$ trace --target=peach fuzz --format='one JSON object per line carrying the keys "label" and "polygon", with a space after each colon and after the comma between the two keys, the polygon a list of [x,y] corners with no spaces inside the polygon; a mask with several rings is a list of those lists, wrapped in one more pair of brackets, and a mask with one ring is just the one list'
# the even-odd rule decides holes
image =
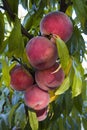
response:
{"label": "peach fuzz", "polygon": [[50,67],[54,64],[57,59],[58,55],[57,54],[57,50],[56,45],[52,43],[49,39],[46,38],[41,36],[38,36],[33,38],[27,43],[26,48],[26,53],[29,60],[29,61],[34,68],[41,70],[46,69]]}
{"label": "peach fuzz", "polygon": [[61,68],[60,67],[58,71],[55,71],[58,69],[59,65],[57,62],[56,64],[49,68],[50,69],[41,70],[37,70],[35,73],[35,78],[36,82],[40,88],[46,91],[57,88],[57,87],[61,85],[64,79],[65,74],[64,73],[63,69]]}
{"label": "peach fuzz", "polygon": [[43,90],[39,88],[37,84],[32,85],[29,89],[28,89],[25,91],[24,96],[24,100],[26,105],[31,108],[35,110],[40,110],[46,107],[47,107],[47,106],[49,103],[50,97],[48,93],[49,92],[43,91]]}
{"label": "peach fuzz", "polygon": [[64,41],[67,42],[70,38],[72,34],[73,30],[73,25],[70,19],[65,13],[59,11],[55,11],[53,12],[52,12],[43,17],[40,23],[40,30],[42,35],[56,34],[57,35]]}
{"label": "peach fuzz", "polygon": [[27,89],[28,87],[29,89],[29,85],[30,87],[34,82],[34,80],[32,76],[28,71],[27,73],[27,69],[26,71],[22,66],[18,64],[19,65],[15,65],[10,71],[10,77],[11,79],[10,84],[13,89],[19,91],[23,91]]}

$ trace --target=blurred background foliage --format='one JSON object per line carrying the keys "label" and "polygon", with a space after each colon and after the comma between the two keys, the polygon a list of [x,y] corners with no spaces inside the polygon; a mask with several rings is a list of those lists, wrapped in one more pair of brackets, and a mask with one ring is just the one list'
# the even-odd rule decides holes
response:
{"label": "blurred background foliage", "polygon": [[[0,130],[86,130],[87,128],[87,64],[87,50],[87,0],[0,0]],[[55,99],[49,105],[49,111],[47,119],[42,122],[38,122],[35,117],[35,113],[31,112],[25,105],[23,99],[23,92],[13,91],[10,87],[10,80],[9,71],[17,62],[13,60],[13,56],[20,61],[27,64],[30,68],[30,65],[27,59],[25,52],[25,47],[27,43],[31,38],[35,36],[40,35],[40,31],[39,27],[42,17],[46,14],[55,10],[59,10],[65,12],[69,16],[72,21],[74,27],[72,36],[70,40],[66,43],[65,50],[66,53],[68,48],[68,54],[72,57],[72,62],[69,63],[70,67],[70,73],[68,73],[63,85],[62,84],[61,89],[52,94],[51,97]],[[61,51],[60,55],[63,55],[63,51],[61,47]],[[68,68],[65,69],[68,71]],[[64,65],[64,60],[63,63]]]}

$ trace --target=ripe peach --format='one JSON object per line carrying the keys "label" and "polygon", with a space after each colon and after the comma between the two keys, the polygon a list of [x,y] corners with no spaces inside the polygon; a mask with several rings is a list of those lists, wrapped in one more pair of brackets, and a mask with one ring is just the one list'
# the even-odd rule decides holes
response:
{"label": "ripe peach", "polygon": [[56,45],[52,43],[49,39],[46,38],[41,36],[37,36],[37,37],[32,38],[28,43],[26,47],[26,53],[31,64],[31,65],[37,69],[41,70],[44,69],[51,67],[55,62],[58,56],[57,55],[57,50]]}
{"label": "ripe peach", "polygon": [[10,83],[12,88],[18,91],[23,91],[28,88],[30,88],[28,87],[34,83],[34,80],[31,74],[25,70],[22,66],[18,64],[19,65],[16,65],[11,69],[10,74],[11,79]]}
{"label": "ripe peach", "polygon": [[49,103],[50,98],[48,92],[44,91],[43,90],[39,88],[37,84],[35,84],[30,87],[32,88],[30,88],[25,91],[24,98],[25,104],[29,107],[35,110],[40,110],[46,107],[47,107],[47,106]]}
{"label": "ripe peach", "polygon": [[39,110],[35,111],[37,116],[38,121],[42,121],[46,119],[48,111],[47,108],[48,110],[47,106],[46,108]]}
{"label": "ripe peach", "polygon": [[44,90],[47,91],[51,89],[55,89],[56,87],[60,86],[64,79],[64,72],[61,67],[58,71],[56,71],[59,66],[59,65],[57,62],[56,64],[49,68],[50,69],[41,70],[37,70],[35,73],[35,79],[39,87]]}
{"label": "ripe peach", "polygon": [[57,35],[63,40],[66,42],[69,40],[72,34],[73,30],[73,26],[71,21],[68,16],[64,13],[59,11],[54,11],[56,12],[52,12],[48,14],[43,18],[42,19],[40,23],[40,30],[42,35],[56,34]]}

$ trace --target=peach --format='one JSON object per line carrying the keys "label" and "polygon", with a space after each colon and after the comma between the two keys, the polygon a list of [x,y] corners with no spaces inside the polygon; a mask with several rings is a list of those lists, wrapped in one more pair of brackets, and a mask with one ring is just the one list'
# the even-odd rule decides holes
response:
{"label": "peach", "polygon": [[73,30],[73,25],[70,19],[65,13],[59,11],[55,11],[53,12],[52,12],[48,14],[44,17],[42,19],[40,23],[40,30],[42,35],[56,34],[57,35],[63,40],[66,42],[69,40],[72,34]]}
{"label": "peach", "polygon": [[34,80],[32,76],[28,71],[27,73],[27,69],[26,71],[22,66],[18,64],[19,65],[16,65],[11,69],[10,74],[11,79],[10,83],[12,88],[18,91],[23,91],[27,89],[28,87],[29,89],[29,85],[30,87],[34,82]]}
{"label": "peach", "polygon": [[42,121],[46,119],[48,111],[48,110],[47,106],[46,108],[39,110],[35,111],[37,116],[38,121]]}
{"label": "peach", "polygon": [[57,71],[56,71],[59,66],[58,62],[57,64],[56,62],[55,65],[54,65],[48,69],[42,70],[37,70],[35,73],[35,78],[36,82],[40,88],[46,91],[53,89],[54,89],[62,84],[62,83],[64,79],[64,72],[62,68],[58,68],[60,69]]}
{"label": "peach", "polygon": [[57,55],[57,50],[56,45],[52,43],[49,39],[46,38],[41,36],[37,36],[37,37],[32,38],[28,43],[26,46],[26,53],[29,60],[32,66],[37,69],[41,70],[51,67],[55,62],[58,56]]}
{"label": "peach", "polygon": [[37,84],[35,84],[30,87],[30,88],[25,91],[24,96],[24,100],[26,105],[31,108],[35,110],[40,110],[46,107],[47,107],[47,106],[49,103],[50,98],[48,92],[44,91],[43,90],[39,88]]}

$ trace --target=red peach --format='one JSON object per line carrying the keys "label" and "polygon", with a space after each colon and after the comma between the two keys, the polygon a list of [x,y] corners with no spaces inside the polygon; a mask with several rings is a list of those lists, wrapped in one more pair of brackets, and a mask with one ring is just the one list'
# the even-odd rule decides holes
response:
{"label": "red peach", "polygon": [[30,87],[34,82],[34,80],[32,76],[28,71],[27,73],[27,69],[26,71],[22,66],[18,64],[19,65],[16,65],[11,69],[10,74],[11,79],[10,83],[12,88],[18,91],[23,91],[27,89],[28,87],[29,89],[29,85]]}
{"label": "red peach", "polygon": [[72,23],[70,19],[65,13],[59,11],[56,11],[52,12],[48,14],[43,18],[42,19],[40,23],[40,30],[42,35],[56,34],[57,35],[63,40],[66,42],[70,39],[71,36],[73,31],[73,27]]}
{"label": "red peach", "polygon": [[64,72],[62,68],[61,68],[57,71],[56,71],[59,66],[59,65],[57,62],[56,64],[49,68],[50,69],[41,70],[37,70],[35,73],[35,79],[39,87],[44,90],[47,91],[51,89],[55,89],[57,87],[61,85],[64,79]]}
{"label": "red peach", "polygon": [[42,121],[46,119],[48,111],[48,110],[47,106],[46,108],[39,110],[35,111],[37,116],[38,121]]}
{"label": "red peach", "polygon": [[25,104],[29,107],[35,110],[40,110],[46,107],[47,107],[47,106],[49,103],[50,98],[48,92],[44,91],[43,90],[39,88],[37,84],[35,84],[30,87],[32,88],[30,88],[25,91],[24,98]]}
{"label": "red peach", "polygon": [[41,36],[37,36],[37,37],[32,38],[28,43],[26,47],[26,53],[31,64],[31,65],[37,69],[41,70],[51,67],[55,62],[58,56],[57,55],[57,50],[56,45],[52,43],[49,39],[46,38]]}

